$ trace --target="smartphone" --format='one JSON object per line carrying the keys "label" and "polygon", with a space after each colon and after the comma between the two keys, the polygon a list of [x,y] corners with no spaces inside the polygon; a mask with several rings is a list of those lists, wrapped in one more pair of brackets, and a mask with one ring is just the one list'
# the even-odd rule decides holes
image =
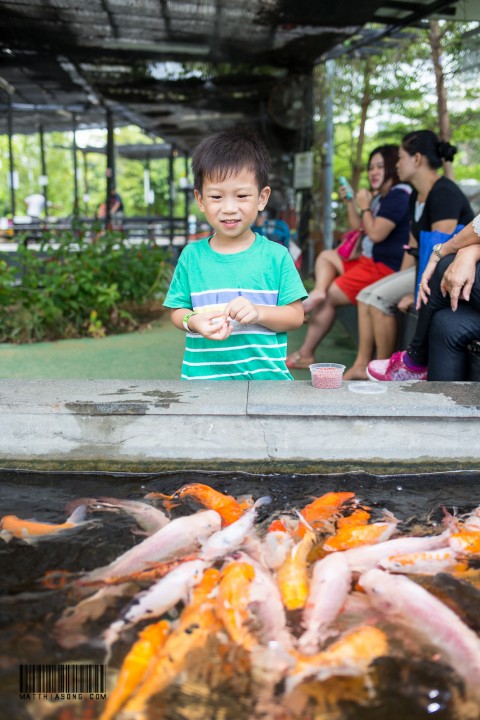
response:
{"label": "smartphone", "polygon": [[344,176],[340,176],[342,177],[339,177],[338,181],[341,186],[345,188],[346,192],[346,199],[350,200],[354,198],[354,193],[353,189],[347,180]]}

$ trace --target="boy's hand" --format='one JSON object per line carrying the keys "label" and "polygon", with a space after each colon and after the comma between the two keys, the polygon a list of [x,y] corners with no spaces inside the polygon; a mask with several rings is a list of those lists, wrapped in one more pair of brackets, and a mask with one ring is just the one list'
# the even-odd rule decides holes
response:
{"label": "boy's hand", "polygon": [[232,331],[230,320],[224,313],[218,313],[218,311],[213,312],[199,313],[192,316],[188,323],[190,330],[198,333],[207,339],[220,341],[224,340],[230,336]]}
{"label": "boy's hand", "polygon": [[243,325],[255,323],[259,321],[259,311],[256,305],[246,298],[242,296],[239,296],[227,304],[224,309],[224,314],[235,320]]}

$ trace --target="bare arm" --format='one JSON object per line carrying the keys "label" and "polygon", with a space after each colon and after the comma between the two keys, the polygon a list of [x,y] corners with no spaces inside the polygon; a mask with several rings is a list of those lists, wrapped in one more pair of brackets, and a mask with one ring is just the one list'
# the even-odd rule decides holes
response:
{"label": "bare arm", "polygon": [[374,244],[379,243],[388,237],[395,227],[395,223],[383,217],[374,217],[370,207],[372,200],[372,194],[365,189],[360,189],[356,196],[356,201],[362,213],[362,221],[365,232]]}

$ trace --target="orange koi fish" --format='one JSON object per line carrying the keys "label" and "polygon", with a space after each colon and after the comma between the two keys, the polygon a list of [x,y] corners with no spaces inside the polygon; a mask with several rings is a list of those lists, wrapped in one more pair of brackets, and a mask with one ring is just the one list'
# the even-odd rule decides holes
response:
{"label": "orange koi fish", "polygon": [[450,547],[456,552],[468,555],[475,555],[480,554],[480,530],[473,530],[463,529],[458,532],[451,535],[449,542]]}
{"label": "orange koi fish", "polygon": [[[320,527],[329,521],[336,515],[343,504],[355,497],[355,493],[351,492],[329,492],[316,499],[302,509],[300,513],[309,526],[314,528]],[[302,537],[305,533],[307,528],[301,523],[296,532]]]}
{"label": "orange koi fish", "polygon": [[124,707],[125,717],[134,717],[138,720],[145,718],[146,709],[149,701],[153,696],[161,692],[173,681],[181,671],[188,655],[193,649],[204,647],[211,635],[215,634],[220,627],[212,606],[209,596],[217,585],[220,575],[216,569],[207,569],[199,585],[194,589],[192,601],[183,611],[180,617],[179,626],[169,635],[159,653],[152,659],[140,685],[133,696]]}
{"label": "orange koi fish", "polygon": [[218,617],[223,623],[231,639],[237,644],[249,651],[259,642],[248,632],[246,625],[249,619],[248,607],[250,600],[250,590],[251,584],[255,577],[255,570],[251,564],[239,561],[234,561],[223,568],[218,590],[215,609]]}
{"label": "orange koi fish", "polygon": [[124,660],[114,689],[109,696],[107,704],[100,716],[99,720],[112,720],[121,707],[134,691],[141,681],[151,661],[161,650],[170,632],[170,625],[168,621],[163,620],[148,626],[139,634],[139,638],[134,644]]}
{"label": "orange koi fish", "polygon": [[325,680],[330,677],[339,675],[354,676],[362,675],[367,671],[368,667],[376,658],[386,655],[388,651],[388,642],[386,636],[380,629],[370,626],[363,626],[347,633],[325,650],[315,655],[305,656],[297,654],[297,664],[286,681],[287,693],[306,678],[313,676],[319,680]]}
{"label": "orange koi fish", "polygon": [[303,608],[307,599],[309,587],[307,569],[307,558],[309,553],[312,548],[316,538],[315,533],[307,530],[307,532],[299,543],[295,545],[277,571],[277,581],[285,608],[289,610],[294,610]]}
{"label": "orange koi fish", "polygon": [[0,537],[8,543],[14,537],[26,540],[43,537],[72,529],[80,525],[85,523],[86,513],[86,509],[83,505],[76,508],[64,523],[58,524],[28,520],[24,520],[14,515],[5,515],[0,521]]}
{"label": "orange koi fish", "polygon": [[147,499],[158,498],[162,498],[170,502],[168,509],[175,506],[175,501],[181,500],[186,497],[193,497],[200,503],[206,507],[217,512],[222,517],[223,525],[228,525],[239,519],[250,505],[249,501],[240,503],[232,496],[224,494],[207,485],[196,483],[184,485],[171,496],[155,492],[149,493],[144,497]]}
{"label": "orange koi fish", "polygon": [[389,516],[387,521],[369,524],[365,524],[363,514],[360,517],[360,524],[357,525],[344,523],[340,528],[335,535],[327,539],[323,546],[324,550],[329,551],[341,551],[356,547],[375,544],[388,540],[395,531],[398,522],[393,516]]}

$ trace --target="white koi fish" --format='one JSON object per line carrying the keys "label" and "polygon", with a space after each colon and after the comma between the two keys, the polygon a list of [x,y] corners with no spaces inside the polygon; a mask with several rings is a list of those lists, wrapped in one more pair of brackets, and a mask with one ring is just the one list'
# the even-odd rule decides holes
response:
{"label": "white koi fish", "polygon": [[402,537],[377,544],[369,546],[354,548],[344,551],[345,557],[352,571],[357,572],[365,572],[370,569],[375,567],[382,559],[398,555],[402,555],[417,552],[422,552],[446,547],[452,530],[448,529],[439,535],[418,537],[414,536]]}
{"label": "white koi fish", "polygon": [[419,636],[424,638],[427,643],[436,647],[446,660],[464,680],[469,694],[480,700],[480,639],[451,609],[415,582],[402,575],[392,575],[375,567],[359,577],[359,583],[368,595],[374,607],[380,611],[388,619],[409,629]]}
{"label": "white koi fish", "polygon": [[196,549],[212,534],[221,528],[221,516],[214,510],[204,510],[189,516],[184,516],[171,521],[167,525],[132,548],[108,565],[95,569],[82,578],[79,584],[110,578],[126,576],[142,569],[149,563],[160,562],[183,554],[187,554]]}
{"label": "white koi fish", "polygon": [[466,564],[461,562],[457,555],[450,547],[389,557],[380,560],[378,564],[381,568],[393,573],[434,575],[441,572],[466,569]]}
{"label": "white koi fish", "polygon": [[267,496],[261,498],[256,501],[251,509],[247,511],[237,520],[223,529],[211,535],[202,546],[200,557],[207,561],[211,561],[223,557],[228,553],[233,551],[240,547],[248,533],[251,531],[255,521],[258,509],[267,504],[271,503],[271,498]]}
{"label": "white koi fish", "polygon": [[200,581],[208,564],[201,560],[194,560],[185,563],[171,571],[167,576],[159,580],[147,590],[137,595],[131,605],[123,614],[121,619],[111,624],[104,634],[104,638],[107,650],[107,657],[109,657],[111,648],[123,630],[143,620],[159,617],[176,605],[181,600],[186,599],[191,589]]}
{"label": "white koi fish", "polygon": [[141,529],[148,534],[153,534],[167,525],[170,521],[168,517],[159,509],[147,503],[133,500],[127,500],[105,497],[97,498],[88,498],[88,506],[93,509],[112,511],[122,510],[133,517]]}
{"label": "white koi fish", "polygon": [[344,553],[336,552],[323,558],[315,563],[309,590],[309,594],[303,612],[302,621],[305,631],[299,639],[298,644],[300,650],[305,653],[310,654],[317,652],[319,644],[326,638],[328,628],[338,615],[347,598],[351,586],[352,574]]}

